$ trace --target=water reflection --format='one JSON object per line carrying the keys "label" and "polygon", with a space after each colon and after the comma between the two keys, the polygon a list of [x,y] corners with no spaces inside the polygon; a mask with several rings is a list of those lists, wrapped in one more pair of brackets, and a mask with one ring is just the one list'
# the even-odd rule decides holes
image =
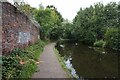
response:
{"label": "water reflection", "polygon": [[[78,75],[79,77],[88,78],[116,78],[120,77],[118,75],[118,53],[120,52],[109,50],[110,49],[105,49],[95,48],[85,45],[81,43],[67,42],[62,42],[57,45],[57,49],[58,49],[62,57],[64,57],[66,65],[70,70],[71,68],[71,74],[75,76]],[[61,47],[58,45],[61,45],[61,44],[65,47]]]}

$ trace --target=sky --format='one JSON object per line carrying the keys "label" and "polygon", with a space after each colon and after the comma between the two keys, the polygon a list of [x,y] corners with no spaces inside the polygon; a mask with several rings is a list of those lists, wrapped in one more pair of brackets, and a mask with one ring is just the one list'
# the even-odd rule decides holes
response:
{"label": "sky", "polygon": [[[71,21],[73,20],[77,13],[80,9],[81,7],[84,8],[91,6],[89,5],[94,5],[94,3],[101,2],[104,4],[108,4],[107,3],[112,1],[117,2],[119,2],[120,0],[24,0],[24,2],[26,2],[32,6],[33,7],[34,7],[38,8],[39,6],[39,4],[43,3],[41,4],[45,7],[48,5],[54,5],[61,14],[65,20],[66,19],[67,19]],[[7,0],[11,2],[13,1],[11,0]]]}

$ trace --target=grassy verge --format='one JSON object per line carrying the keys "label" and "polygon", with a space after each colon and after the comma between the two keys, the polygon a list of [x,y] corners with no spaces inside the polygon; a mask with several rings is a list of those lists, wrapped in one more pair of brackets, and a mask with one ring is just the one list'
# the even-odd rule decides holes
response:
{"label": "grassy verge", "polygon": [[54,49],[56,55],[63,69],[67,72],[68,76],[68,78],[75,78],[71,75],[70,71],[66,66],[64,62],[64,60],[60,55],[58,50],[56,49]]}
{"label": "grassy verge", "polygon": [[2,79],[17,78],[30,78],[36,70],[37,68],[37,64],[39,63],[38,60],[40,56],[40,55],[42,52],[44,47],[47,43],[47,41],[44,41],[40,40],[35,44],[30,46],[23,50],[19,49],[15,49],[10,55],[6,56],[2,56]]}

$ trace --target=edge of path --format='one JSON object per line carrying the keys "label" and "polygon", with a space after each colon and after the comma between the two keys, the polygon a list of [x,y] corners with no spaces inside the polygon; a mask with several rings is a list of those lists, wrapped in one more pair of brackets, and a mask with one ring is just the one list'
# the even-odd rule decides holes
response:
{"label": "edge of path", "polygon": [[[75,77],[72,76],[72,74],[70,73],[70,69],[67,68],[63,58],[61,57],[58,50],[55,47],[54,50],[57,58],[57,57],[60,64],[64,71],[67,73],[68,76],[68,78],[75,78]],[[76,78],[77,78],[77,77]]]}
{"label": "edge of path", "polygon": [[40,64],[38,66],[39,71],[34,73],[32,77],[33,78],[69,78],[68,72],[66,72],[66,71],[62,66],[59,60],[60,56],[57,55],[55,51],[55,47],[56,43],[54,42],[47,44],[44,48],[44,50],[40,56],[39,60]]}

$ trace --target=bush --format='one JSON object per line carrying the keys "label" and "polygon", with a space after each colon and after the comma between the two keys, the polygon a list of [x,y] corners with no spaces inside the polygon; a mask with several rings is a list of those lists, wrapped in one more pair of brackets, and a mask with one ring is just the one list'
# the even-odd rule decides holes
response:
{"label": "bush", "polygon": [[105,34],[106,47],[111,48],[117,50],[119,49],[120,45],[118,44],[119,42],[118,38],[120,38],[119,36],[118,29],[111,28],[107,30]]}
{"label": "bush", "polygon": [[97,47],[105,47],[105,42],[102,40],[98,40],[100,41],[95,41],[94,46]]}

